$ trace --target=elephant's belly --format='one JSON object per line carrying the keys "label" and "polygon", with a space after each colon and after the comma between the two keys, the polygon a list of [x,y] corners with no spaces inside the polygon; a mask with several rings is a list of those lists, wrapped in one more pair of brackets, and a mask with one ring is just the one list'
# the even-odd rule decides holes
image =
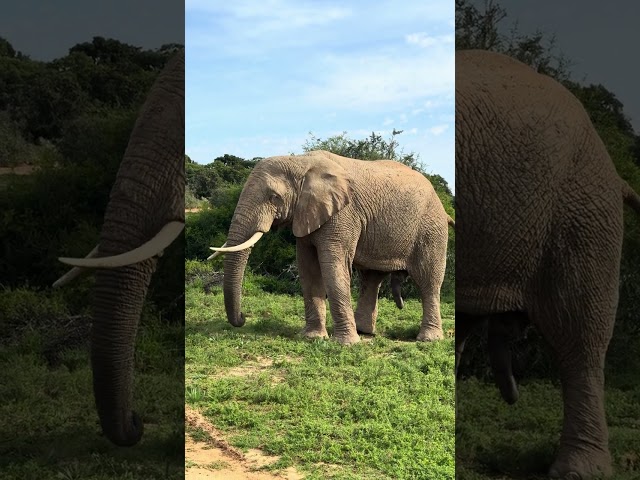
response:
{"label": "elephant's belly", "polygon": [[353,265],[357,268],[385,271],[392,272],[390,271],[406,270],[415,246],[415,242],[405,236],[395,238],[388,232],[375,231],[369,228],[368,231],[360,238],[355,251]]}
{"label": "elephant's belly", "polygon": [[377,259],[365,256],[360,257],[356,256],[353,263],[353,267],[357,269],[376,270],[386,272],[398,271],[407,269],[407,264],[406,260],[396,259]]}
{"label": "elephant's belly", "polygon": [[456,280],[456,311],[476,315],[482,315],[494,313],[526,310],[523,290],[516,286],[508,284],[476,284],[460,285]]}

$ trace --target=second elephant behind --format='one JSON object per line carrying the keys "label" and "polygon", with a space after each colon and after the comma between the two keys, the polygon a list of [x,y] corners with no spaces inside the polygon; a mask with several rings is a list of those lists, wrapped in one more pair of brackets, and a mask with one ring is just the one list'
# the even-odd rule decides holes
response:
{"label": "second elephant behind", "polygon": [[[296,238],[297,260],[304,300],[306,325],[303,334],[308,337],[327,337],[325,298],[328,297],[334,325],[334,338],[341,343],[350,344],[359,341],[358,333],[374,334],[377,315],[378,292],[383,279],[392,272],[406,271],[420,289],[423,308],[422,321],[417,339],[422,342],[443,338],[440,311],[440,290],[445,274],[448,225],[455,225],[445,211],[432,185],[425,176],[398,162],[385,160],[363,161],[343,157],[324,151],[314,151],[298,156],[281,156],[264,159],[258,163],[247,180],[236,207],[225,246],[213,249],[227,254],[224,264],[224,293],[227,318],[232,325],[239,327],[246,322],[240,310],[241,284],[249,254],[249,248],[274,226],[290,226]],[[351,303],[351,268],[357,268],[362,274],[360,299],[354,314]]]}

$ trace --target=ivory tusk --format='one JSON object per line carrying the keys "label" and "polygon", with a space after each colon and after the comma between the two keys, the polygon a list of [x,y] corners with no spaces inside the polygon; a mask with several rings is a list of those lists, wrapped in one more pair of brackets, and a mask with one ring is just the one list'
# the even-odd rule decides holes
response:
{"label": "ivory tusk", "polygon": [[93,258],[82,258],[84,259],[62,257],[58,259],[64,263],[78,267],[91,268],[115,268],[130,265],[144,261],[154,256],[159,255],[177,238],[184,228],[185,224],[182,222],[173,221],[168,223],[151,239],[142,245],[132,250],[113,256]]}
{"label": "ivory tusk", "polygon": [[[74,279],[90,272],[86,268],[74,267],[62,276],[52,284],[52,288],[58,288],[63,286],[69,283],[74,280]],[[84,258],[91,258],[95,256],[98,252],[99,246],[97,246]]]}
{"label": "ivory tusk", "polygon": [[220,253],[235,252],[239,251],[244,250],[253,246],[264,234],[263,232],[256,232],[250,239],[241,244],[229,247],[210,247],[210,249]]}
{"label": "ivory tusk", "polygon": [[[207,258],[207,260],[210,260],[220,255],[222,255],[222,252],[216,252]],[[226,242],[222,245],[221,249],[222,248],[226,247]],[[209,247],[212,249],[213,249],[213,247]]]}

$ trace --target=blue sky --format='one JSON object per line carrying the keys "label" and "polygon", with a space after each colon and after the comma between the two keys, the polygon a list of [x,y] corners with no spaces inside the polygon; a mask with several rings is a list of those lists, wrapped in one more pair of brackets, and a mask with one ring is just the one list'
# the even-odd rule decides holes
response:
{"label": "blue sky", "polygon": [[405,152],[415,151],[428,172],[441,174],[454,189],[454,99],[455,77],[454,36],[454,2],[449,0],[382,1],[278,0],[237,0],[231,1],[185,0],[186,48],[186,153],[198,163],[207,163],[226,153],[246,158],[261,157],[300,152],[310,133],[323,139],[346,131],[350,138],[362,138],[374,131],[388,138],[394,128],[405,131],[397,137]]}

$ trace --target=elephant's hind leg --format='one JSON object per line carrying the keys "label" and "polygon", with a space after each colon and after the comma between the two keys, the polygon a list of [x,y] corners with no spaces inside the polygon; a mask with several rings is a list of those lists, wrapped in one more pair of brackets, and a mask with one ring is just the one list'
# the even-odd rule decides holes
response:
{"label": "elephant's hind leg", "polygon": [[443,339],[443,334],[440,310],[440,287],[434,287],[430,288],[426,287],[421,287],[421,294],[423,310],[423,315],[421,324],[417,339],[419,341],[433,341]]}
{"label": "elephant's hind leg", "polygon": [[305,309],[305,327],[303,331],[303,335],[308,338],[324,338],[329,337],[326,328],[326,292],[315,247],[297,242],[297,257],[298,269],[303,293]]}
{"label": "elephant's hind leg", "polygon": [[[608,444],[608,431],[605,414],[604,395],[604,361],[615,313],[615,304],[595,301],[580,292],[580,288],[576,287],[570,290],[575,296],[560,295],[556,302],[569,298],[570,310],[557,312],[554,323],[539,320],[552,312],[544,312],[534,320],[542,325],[541,330],[554,351],[558,362],[564,405],[564,417],[559,451],[550,471],[551,478],[562,478],[569,474],[578,474],[583,479],[611,475],[611,460]],[[615,299],[616,282],[612,282],[614,288],[603,282],[604,286],[612,290],[607,296]]]}
{"label": "elephant's hind leg", "polygon": [[444,338],[442,327],[440,308],[440,290],[445,277],[447,242],[447,228],[446,223],[443,229],[427,231],[424,236],[426,243],[417,246],[413,256],[408,265],[407,272],[420,289],[423,311],[422,320],[417,338],[418,341],[434,341]]}
{"label": "elephant's hind leg", "polygon": [[442,324],[440,310],[440,290],[444,277],[444,252],[442,258],[442,262],[430,262],[417,268],[410,267],[408,272],[420,289],[423,311],[422,321],[417,338],[418,341],[435,341],[443,338]]}
{"label": "elephant's hind leg", "polygon": [[374,334],[375,330],[378,308],[378,296],[380,285],[388,273],[374,270],[360,270],[361,278],[360,293],[355,314],[355,319],[357,332],[363,334]]}

